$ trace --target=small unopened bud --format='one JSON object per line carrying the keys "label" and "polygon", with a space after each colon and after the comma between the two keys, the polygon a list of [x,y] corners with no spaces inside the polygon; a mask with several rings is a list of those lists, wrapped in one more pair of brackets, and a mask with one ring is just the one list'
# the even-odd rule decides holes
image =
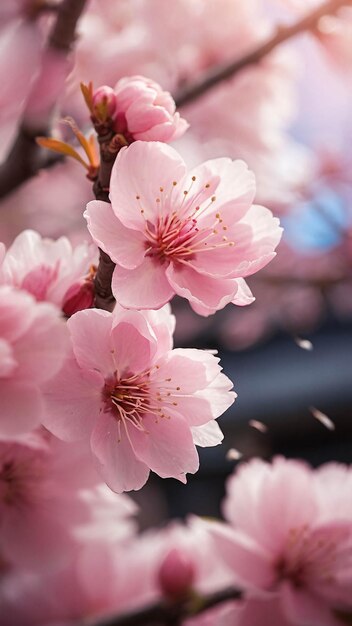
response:
{"label": "small unopened bud", "polygon": [[107,86],[102,86],[96,90],[93,95],[93,103],[94,113],[99,120],[103,122],[112,117],[115,111],[116,107],[116,96],[114,91],[111,87]]}
{"label": "small unopened bud", "polygon": [[67,290],[63,300],[62,310],[68,318],[77,312],[91,307],[94,301],[94,287],[93,282],[89,280],[80,283],[79,282],[75,283]]}
{"label": "small unopened bud", "polygon": [[159,585],[164,595],[172,599],[178,599],[187,596],[193,585],[195,577],[195,568],[194,563],[189,556],[182,551],[176,548],[174,548],[167,554],[160,567],[158,574],[158,579]]}

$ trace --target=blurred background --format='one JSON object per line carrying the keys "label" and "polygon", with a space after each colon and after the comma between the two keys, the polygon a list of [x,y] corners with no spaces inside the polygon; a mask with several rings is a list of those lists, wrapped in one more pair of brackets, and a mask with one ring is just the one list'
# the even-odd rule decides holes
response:
{"label": "blurred background", "polygon": [[[352,9],[346,6],[335,16],[324,16],[310,32],[299,35],[198,98],[185,103],[181,110],[191,128],[175,146],[190,165],[222,155],[245,159],[257,178],[257,202],[268,206],[281,220],[285,233],[275,261],[248,282],[257,300],[247,308],[230,307],[209,318],[199,318],[184,301],[172,301],[177,320],[175,345],[218,350],[225,373],[232,379],[239,399],[219,421],[225,436],[224,445],[200,451],[200,471],[188,480],[188,486],[153,476],[145,488],[133,496],[142,506],[141,523],[144,527],[191,512],[202,515],[218,515],[226,478],[236,463],[257,456],[269,458],[277,454],[304,459],[314,465],[331,461],[352,462],[352,391],[351,366],[352,294],[351,163]],[[52,134],[74,141],[62,119],[70,114],[85,133],[89,131],[89,121],[79,89],[79,81],[113,85],[124,75],[142,74],[155,80],[181,100],[185,89],[217,67],[240,58],[272,36],[280,24],[292,23],[320,3],[303,0],[175,0],[171,4],[161,0],[92,0],[78,27],[80,33],[68,80],[52,116]],[[69,236],[74,243],[88,238],[81,210],[92,196],[91,186],[76,162],[60,160],[6,194],[2,194],[0,239],[8,245],[23,228],[33,228],[48,237]],[[29,22],[24,0],[3,16],[1,82],[6,86],[1,96],[1,156],[4,161],[24,118],[28,120],[28,97],[39,67],[38,47],[44,43],[51,17],[40,14]],[[22,67],[21,77],[12,85],[11,66]]]}

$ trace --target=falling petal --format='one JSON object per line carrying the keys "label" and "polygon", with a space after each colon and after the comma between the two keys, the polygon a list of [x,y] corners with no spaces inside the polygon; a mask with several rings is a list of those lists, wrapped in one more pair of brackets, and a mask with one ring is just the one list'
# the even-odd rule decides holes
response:
{"label": "falling petal", "polygon": [[314,407],[310,407],[310,411],[315,419],[316,419],[327,428],[327,429],[332,431],[335,430],[335,425],[331,418],[329,417],[318,409]]}
{"label": "falling petal", "polygon": [[304,350],[310,351],[314,349],[312,348],[314,347],[311,341],[307,339],[304,339],[298,336],[294,337],[294,340],[298,347],[299,347]]}
{"label": "falling petal", "polygon": [[256,420],[251,420],[250,419],[249,424],[252,428],[254,428],[260,432],[265,433],[267,432],[268,428],[263,422]]}
{"label": "falling petal", "polygon": [[242,458],[243,454],[238,450],[234,448],[232,448],[228,450],[226,454],[226,459],[230,461],[236,461]]}

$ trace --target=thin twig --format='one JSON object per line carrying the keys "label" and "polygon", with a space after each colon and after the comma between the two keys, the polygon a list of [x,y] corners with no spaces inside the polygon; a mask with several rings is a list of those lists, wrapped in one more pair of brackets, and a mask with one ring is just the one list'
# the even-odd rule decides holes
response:
{"label": "thin twig", "polygon": [[[0,168],[0,199],[5,197],[23,183],[37,174],[39,170],[52,166],[55,161],[51,154],[47,155],[36,143],[35,137],[48,135],[51,113],[49,110],[46,118],[41,121],[40,128],[37,124],[35,128],[26,122],[26,110],[19,126],[18,133],[10,149],[6,159]],[[48,39],[47,48],[60,52],[64,55],[68,54],[75,40],[76,26],[87,0],[65,0],[57,7],[56,18]]]}
{"label": "thin twig", "polygon": [[352,4],[352,0],[328,0],[307,14],[292,25],[278,27],[275,35],[248,53],[228,64],[211,70],[197,82],[185,87],[176,95],[175,99],[177,107],[183,106],[193,101],[221,82],[232,77],[245,68],[259,62],[277,47],[297,35],[310,30],[314,31],[322,17],[335,14],[338,10],[344,6]]}
{"label": "thin twig", "polygon": [[203,597],[192,598],[183,602],[169,603],[163,601],[126,614],[113,617],[109,617],[101,620],[87,622],[80,626],[170,626],[176,623],[180,623],[187,618],[194,617],[208,610],[226,602],[242,599],[242,591],[233,587],[228,588],[218,591]]}

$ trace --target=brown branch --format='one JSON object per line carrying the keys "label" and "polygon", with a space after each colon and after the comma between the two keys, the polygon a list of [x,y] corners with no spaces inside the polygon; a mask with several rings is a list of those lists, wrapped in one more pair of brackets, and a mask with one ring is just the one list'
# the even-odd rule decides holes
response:
{"label": "brown branch", "polygon": [[[116,141],[116,137],[113,130],[109,131],[105,134],[99,136],[99,128],[96,127],[100,148],[100,165],[97,179],[93,185],[93,189],[96,199],[109,203],[109,191],[111,172],[117,155],[122,146]],[[103,250],[99,249],[100,256],[98,268],[94,282],[95,296],[95,307],[106,310],[111,311],[114,305],[115,301],[111,288],[111,284],[112,276],[115,264]]]}
{"label": "brown branch", "polygon": [[240,58],[226,65],[213,69],[198,81],[182,89],[175,97],[177,107],[183,106],[193,101],[221,82],[232,77],[245,68],[251,65],[258,63],[278,46],[299,34],[310,30],[314,31],[318,25],[320,19],[325,16],[335,14],[338,10],[344,6],[352,4],[352,0],[328,0],[316,8],[293,24],[277,28],[277,32],[262,44]]}
{"label": "brown branch", "polygon": [[[40,169],[50,167],[57,159],[40,148],[35,141],[36,136],[48,136],[50,118],[52,111],[48,111],[47,116],[35,128],[26,121],[26,112],[25,110],[19,128],[18,133],[4,163],[0,167],[0,199],[5,197],[23,183],[38,173]],[[87,0],[64,0],[57,8],[55,21],[48,39],[47,48],[62,53],[65,57],[74,43],[76,26]]]}
{"label": "brown branch", "polygon": [[230,587],[202,597],[198,596],[193,596],[187,600],[175,603],[160,602],[150,606],[134,611],[130,613],[113,617],[109,617],[95,622],[90,621],[80,626],[172,626],[177,624],[181,624],[183,620],[193,617],[226,602],[242,599],[242,592],[234,587]]}
{"label": "brown branch", "polygon": [[77,23],[84,9],[87,0],[63,0],[58,9],[57,19],[56,19],[48,39],[48,44],[51,48],[68,52],[70,51],[76,38],[76,29]]}

